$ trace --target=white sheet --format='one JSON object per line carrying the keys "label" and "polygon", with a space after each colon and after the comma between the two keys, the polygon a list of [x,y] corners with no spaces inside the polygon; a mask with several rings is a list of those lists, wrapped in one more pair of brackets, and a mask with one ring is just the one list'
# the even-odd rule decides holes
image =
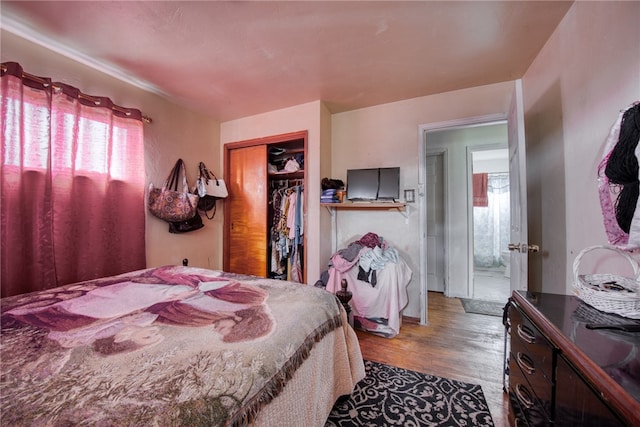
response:
{"label": "white sheet", "polygon": [[358,280],[359,262],[352,263],[346,262],[341,264],[335,255],[332,259],[334,266],[329,269],[329,278],[326,289],[330,292],[334,293],[340,290],[340,283],[342,278],[346,278],[348,285],[348,290],[352,292],[352,298],[350,302],[354,316],[370,319],[388,319],[387,326],[378,324],[378,328],[387,336],[391,337],[398,334],[401,326],[401,311],[408,303],[407,287],[412,275],[412,271],[400,256],[396,262],[387,262],[384,268],[376,271],[376,285],[374,286],[367,282]]}

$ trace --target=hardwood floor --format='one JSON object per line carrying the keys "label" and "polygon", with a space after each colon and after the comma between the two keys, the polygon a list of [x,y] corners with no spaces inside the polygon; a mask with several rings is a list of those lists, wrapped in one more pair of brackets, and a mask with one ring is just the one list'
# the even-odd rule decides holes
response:
{"label": "hardwood floor", "polygon": [[370,360],[442,377],[481,385],[486,400],[496,427],[508,427],[508,399],[503,390],[503,373],[504,330],[501,317],[465,313],[460,300],[456,298],[448,298],[439,293],[429,292],[428,299],[428,326],[421,326],[416,319],[404,318],[400,334],[392,339],[384,338],[362,331],[356,330],[364,359]]}

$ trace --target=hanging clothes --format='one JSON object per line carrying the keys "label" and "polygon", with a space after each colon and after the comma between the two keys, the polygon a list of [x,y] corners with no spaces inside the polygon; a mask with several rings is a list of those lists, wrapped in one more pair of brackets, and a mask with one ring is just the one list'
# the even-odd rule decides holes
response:
{"label": "hanging clothes", "polygon": [[603,157],[598,166],[598,187],[601,207],[605,229],[609,243],[623,250],[634,250],[640,248],[640,200],[637,196],[637,189],[640,179],[638,175],[640,159],[640,101],[636,101],[620,112],[617,119],[614,123],[605,142]]}
{"label": "hanging clothes", "polygon": [[304,188],[296,179],[292,183],[285,181],[276,181],[272,183],[272,195],[270,203],[273,209],[270,236],[270,268],[272,277],[300,283],[303,282],[302,247],[304,228],[303,224],[304,198]]}

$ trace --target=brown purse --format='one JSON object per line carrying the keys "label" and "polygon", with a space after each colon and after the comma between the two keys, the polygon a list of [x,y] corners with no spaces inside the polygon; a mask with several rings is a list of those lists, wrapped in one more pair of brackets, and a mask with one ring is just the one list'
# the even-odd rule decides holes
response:
{"label": "brown purse", "polygon": [[[178,159],[162,187],[157,189],[152,182],[149,187],[148,200],[148,210],[155,216],[169,222],[179,222],[188,220],[192,218],[196,215],[199,195],[190,193],[184,163],[182,159]],[[181,172],[182,174],[182,191],[178,191],[178,181]]]}

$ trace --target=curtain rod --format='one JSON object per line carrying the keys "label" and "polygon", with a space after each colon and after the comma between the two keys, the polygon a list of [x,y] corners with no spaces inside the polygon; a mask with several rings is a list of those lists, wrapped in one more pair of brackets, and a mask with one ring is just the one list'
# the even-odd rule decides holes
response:
{"label": "curtain rod", "polygon": [[[36,82],[44,86],[45,87],[49,87],[49,82],[46,80],[32,74],[27,73],[23,71],[22,74],[22,78],[26,78]],[[88,100],[99,105],[100,99],[80,92],[78,96],[81,98]],[[111,108],[124,114],[129,114],[128,109],[119,106],[114,103]],[[149,117],[142,114],[142,121],[145,123],[150,124],[154,121]],[[54,83],[53,83],[51,88],[58,89],[63,89]],[[6,65],[2,64],[1,68],[3,72],[7,71]]]}

